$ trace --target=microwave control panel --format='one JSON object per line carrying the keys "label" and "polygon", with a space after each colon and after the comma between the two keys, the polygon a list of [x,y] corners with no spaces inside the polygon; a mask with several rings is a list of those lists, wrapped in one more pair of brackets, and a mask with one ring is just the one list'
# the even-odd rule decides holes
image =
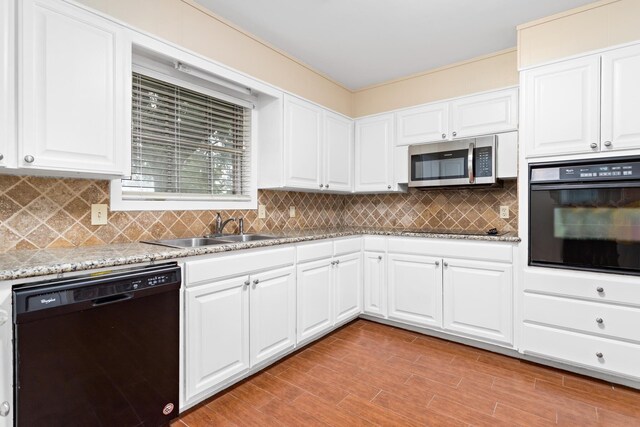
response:
{"label": "microwave control panel", "polygon": [[490,177],[493,175],[492,154],[492,147],[488,146],[486,147],[479,147],[475,149],[475,177]]}

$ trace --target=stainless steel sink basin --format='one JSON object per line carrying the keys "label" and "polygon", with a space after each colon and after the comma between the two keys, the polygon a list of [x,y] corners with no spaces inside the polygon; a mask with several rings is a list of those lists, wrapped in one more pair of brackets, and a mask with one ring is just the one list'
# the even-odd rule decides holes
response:
{"label": "stainless steel sink basin", "polygon": [[270,235],[260,234],[245,234],[241,235],[224,235],[215,238],[227,242],[248,242],[255,241],[268,240],[276,238],[276,237]]}
{"label": "stainless steel sink basin", "polygon": [[202,237],[188,238],[172,239],[153,241],[146,241],[142,243],[154,244],[164,246],[176,248],[191,248],[225,244],[243,242],[247,242],[274,239],[276,237],[263,234],[244,234],[242,235],[223,235],[212,237]]}
{"label": "stainless steel sink basin", "polygon": [[189,238],[171,239],[155,241],[147,241],[142,243],[147,243],[176,248],[185,248],[202,247],[214,245],[227,244],[231,242],[222,240],[217,238],[197,237],[195,238]]}

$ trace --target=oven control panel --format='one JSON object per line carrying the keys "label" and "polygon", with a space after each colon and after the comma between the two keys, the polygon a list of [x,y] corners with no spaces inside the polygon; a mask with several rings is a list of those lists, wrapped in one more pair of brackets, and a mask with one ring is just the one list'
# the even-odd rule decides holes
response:
{"label": "oven control panel", "polygon": [[566,181],[619,180],[636,179],[640,179],[640,161],[635,162],[631,161],[629,162],[605,163],[555,166],[543,167],[532,167],[531,174],[531,182]]}

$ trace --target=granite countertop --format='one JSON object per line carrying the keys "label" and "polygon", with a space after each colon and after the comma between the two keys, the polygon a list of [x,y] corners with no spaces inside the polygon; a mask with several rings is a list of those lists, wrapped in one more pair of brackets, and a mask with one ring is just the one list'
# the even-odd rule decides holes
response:
{"label": "granite countertop", "polygon": [[278,237],[274,239],[240,243],[234,243],[204,247],[179,249],[144,243],[117,244],[71,248],[13,251],[0,254],[0,281],[25,278],[115,266],[173,259],[206,254],[300,242],[322,239],[360,235],[405,236],[447,239],[502,242],[518,243],[521,238],[509,233],[495,236],[472,234],[461,232],[412,230],[355,228],[336,228],[332,229],[314,229],[278,232],[270,234]]}

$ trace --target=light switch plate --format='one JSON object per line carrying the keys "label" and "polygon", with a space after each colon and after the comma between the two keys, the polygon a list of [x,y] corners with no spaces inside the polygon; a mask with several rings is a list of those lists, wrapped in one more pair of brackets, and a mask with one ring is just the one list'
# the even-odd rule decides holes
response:
{"label": "light switch plate", "polygon": [[499,210],[500,218],[503,219],[508,219],[509,217],[509,207],[507,206],[500,206],[500,212]]}
{"label": "light switch plate", "polygon": [[289,217],[292,218],[296,216],[296,210],[295,206],[290,206],[289,209]]}
{"label": "light switch plate", "polygon": [[261,219],[265,219],[266,217],[266,206],[264,205],[259,205],[258,208],[258,218]]}
{"label": "light switch plate", "polygon": [[91,225],[107,225],[107,204],[91,204]]}

